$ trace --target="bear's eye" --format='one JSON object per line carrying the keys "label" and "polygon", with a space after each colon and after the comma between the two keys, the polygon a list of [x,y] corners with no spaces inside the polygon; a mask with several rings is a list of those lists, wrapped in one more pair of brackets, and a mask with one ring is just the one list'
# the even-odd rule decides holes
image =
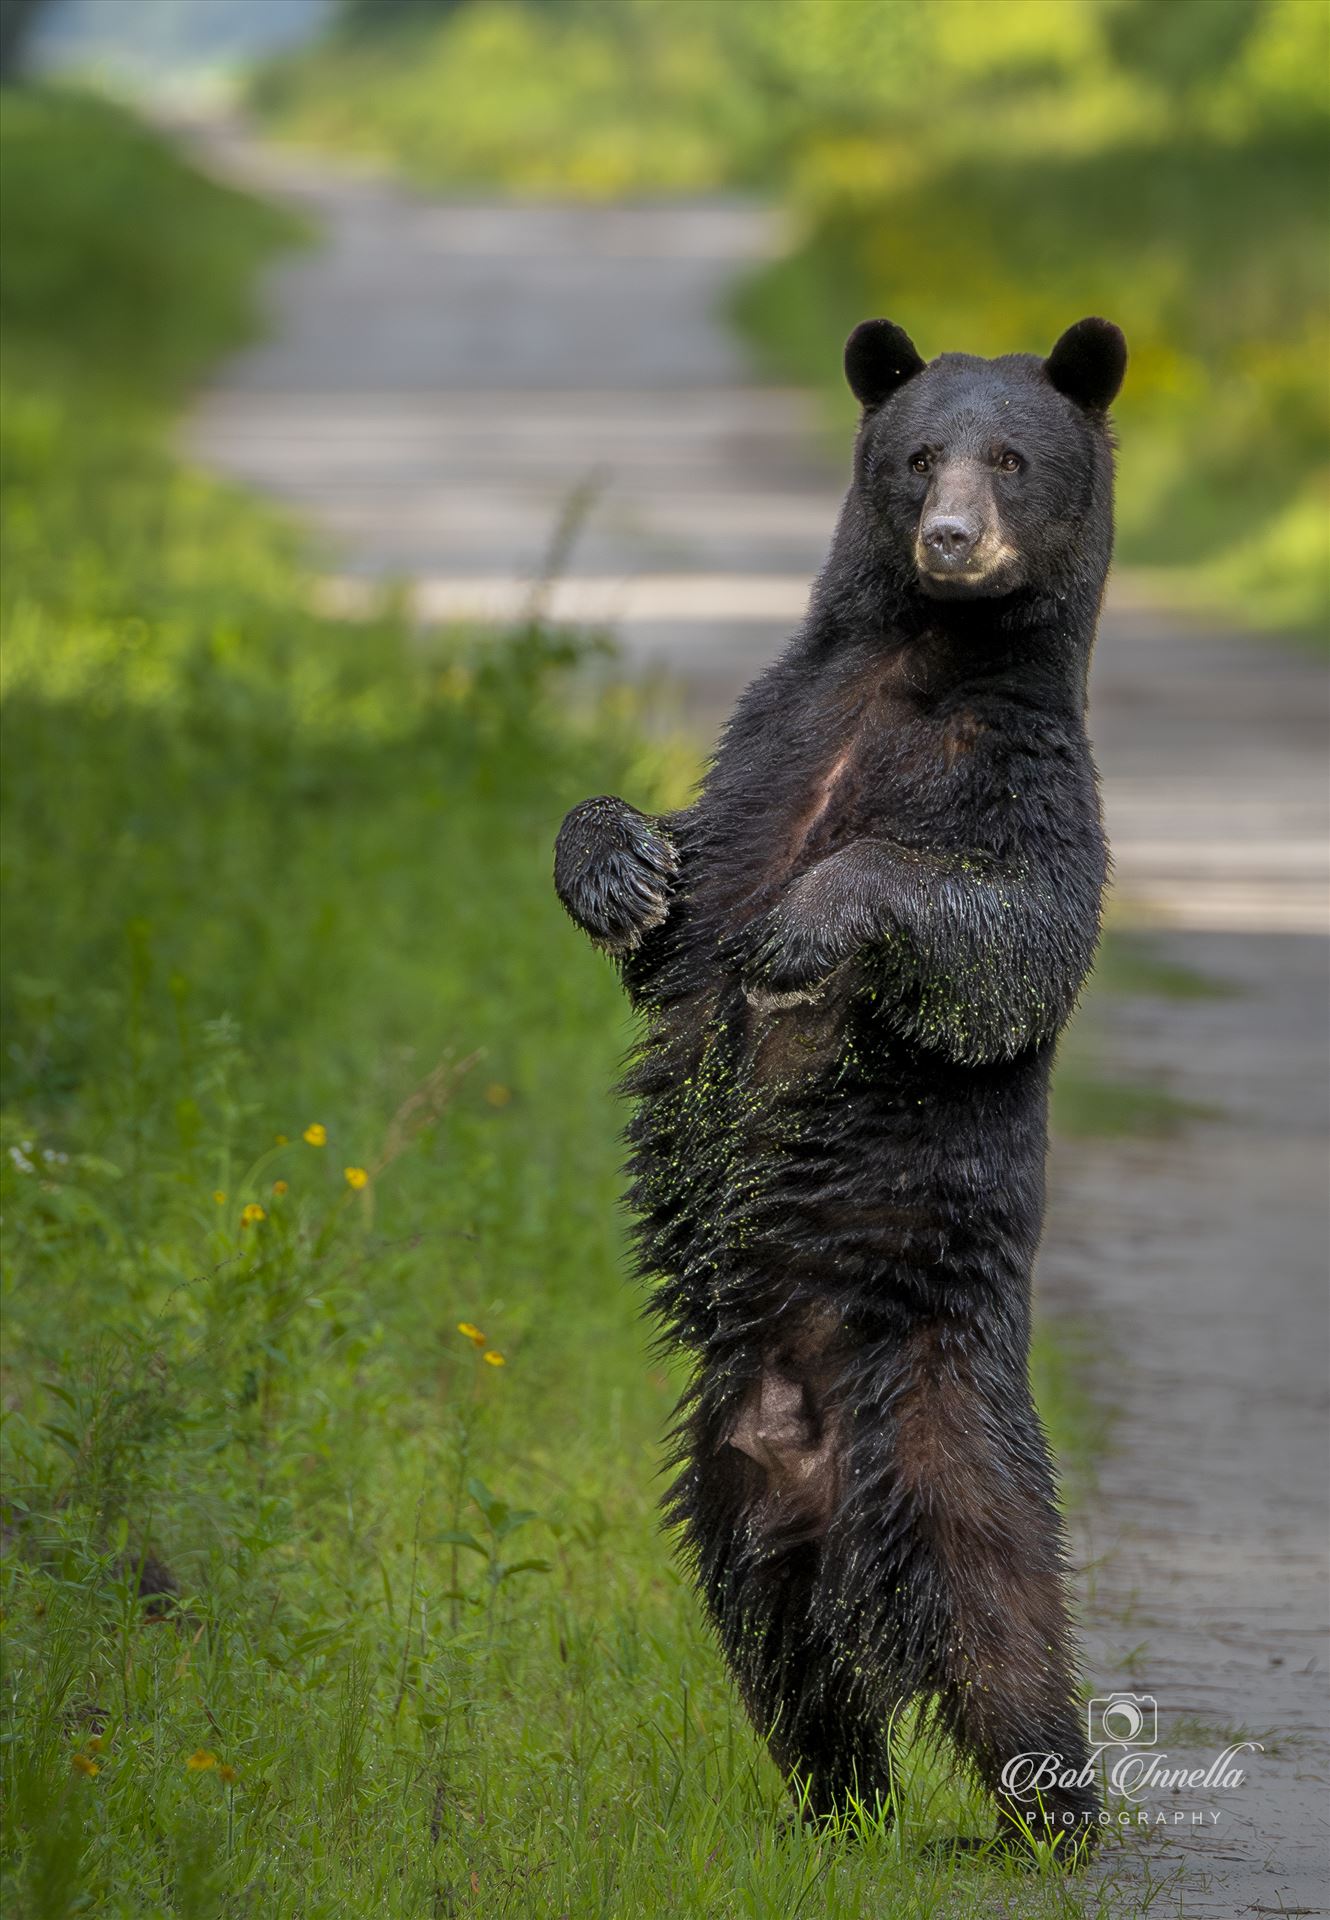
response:
{"label": "bear's eye", "polygon": [[926,451],[919,451],[911,458],[909,463],[911,470],[918,474],[926,474],[930,467],[930,457]]}
{"label": "bear's eye", "polygon": [[1015,473],[1020,471],[1024,464],[1020,455],[1011,450],[1007,450],[1000,457],[997,463],[999,470],[1006,473]]}

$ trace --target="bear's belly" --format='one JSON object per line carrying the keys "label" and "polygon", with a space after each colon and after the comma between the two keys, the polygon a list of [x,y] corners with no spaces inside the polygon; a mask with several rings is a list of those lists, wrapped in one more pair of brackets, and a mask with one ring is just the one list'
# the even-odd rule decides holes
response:
{"label": "bear's belly", "polygon": [[729,1019],[714,1019],[702,1054],[683,1048],[656,1086],[676,1095],[642,1102],[633,1124],[635,1201],[643,1203],[647,1265],[676,1274],[690,1293],[710,1273],[745,1315],[772,1293],[773,1307],[790,1285],[933,1305],[955,1292],[1025,1280],[1033,1262],[1042,1211],[1047,1061],[1039,1057],[983,1068],[963,1068],[912,1049],[858,1014],[829,1005],[797,1008],[754,1020],[750,1010],[732,1006]]}

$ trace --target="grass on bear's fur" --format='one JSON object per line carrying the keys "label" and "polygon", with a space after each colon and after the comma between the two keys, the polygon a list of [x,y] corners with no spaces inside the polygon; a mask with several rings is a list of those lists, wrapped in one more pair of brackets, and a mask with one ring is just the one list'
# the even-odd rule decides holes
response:
{"label": "grass on bear's fur", "polygon": [[[616,981],[564,922],[549,886],[550,834],[569,802],[596,785],[677,800],[684,772],[611,692],[572,719],[558,688],[574,650],[538,629],[418,656],[392,617],[351,625],[315,619],[287,537],[262,510],[164,454],[162,405],[196,355],[174,340],[156,394],[129,327],[100,314],[98,362],[29,295],[4,307],[6,366],[32,375],[5,398],[4,731],[3,1381],[4,1873],[14,1920],[153,1915],[341,1920],[348,1914],[836,1916],[1100,1913],[1110,1904],[1100,1885],[928,1852],[935,1837],[988,1831],[990,1814],[931,1761],[909,1780],[895,1832],[867,1813],[840,1836],[783,1824],[783,1797],[655,1525],[659,1445],[676,1386],[649,1357],[623,1273],[613,1081],[626,1036]],[[236,300],[273,235],[266,215],[181,171],[115,114],[31,95],[21,105],[32,195],[74,176],[99,240],[95,281],[56,197],[22,228],[50,250],[58,299],[137,300],[107,267],[123,243],[168,245],[182,222]],[[217,344],[192,304],[215,286],[208,272],[166,283],[156,324]],[[1061,1446],[1083,1429],[1074,1377],[1052,1365],[1045,1403]]]}

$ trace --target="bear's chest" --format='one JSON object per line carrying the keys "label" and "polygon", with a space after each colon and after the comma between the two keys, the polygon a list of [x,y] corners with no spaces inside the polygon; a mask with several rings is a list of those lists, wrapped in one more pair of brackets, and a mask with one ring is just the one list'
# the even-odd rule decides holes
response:
{"label": "bear's chest", "polygon": [[919,683],[909,661],[879,662],[820,689],[781,716],[777,753],[769,731],[760,752],[738,754],[717,770],[723,775],[706,801],[708,856],[698,863],[695,898],[705,920],[732,924],[748,920],[799,874],[858,838],[882,834],[916,846],[964,843],[996,732],[992,724],[962,697],[938,699]]}

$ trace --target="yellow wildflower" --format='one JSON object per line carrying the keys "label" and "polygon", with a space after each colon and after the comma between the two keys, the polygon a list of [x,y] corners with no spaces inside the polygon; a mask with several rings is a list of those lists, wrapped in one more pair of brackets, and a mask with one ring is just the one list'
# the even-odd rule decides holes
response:
{"label": "yellow wildflower", "polygon": [[482,1331],[472,1323],[468,1322],[458,1323],[457,1331],[478,1346],[483,1347],[486,1343],[486,1337]]}
{"label": "yellow wildflower", "polygon": [[369,1179],[369,1174],[363,1167],[347,1166],[344,1170],[344,1176],[347,1183],[352,1189],[359,1191],[367,1186]]}
{"label": "yellow wildflower", "polygon": [[327,1144],[327,1128],[321,1123],[316,1122],[311,1124],[304,1130],[303,1137],[309,1145],[321,1147]]}
{"label": "yellow wildflower", "polygon": [[184,1763],[187,1770],[194,1772],[210,1770],[217,1765],[217,1758],[215,1753],[199,1747],[194,1753],[187,1757]]}
{"label": "yellow wildflower", "polygon": [[272,1191],[276,1196],[280,1197],[286,1194],[289,1189],[287,1181],[280,1179],[273,1183]]}
{"label": "yellow wildflower", "polygon": [[241,1214],[241,1227],[247,1227],[259,1223],[266,1218],[266,1211],[261,1205],[251,1202],[244,1207]]}
{"label": "yellow wildflower", "polygon": [[86,1754],[82,1752],[75,1752],[71,1758],[71,1763],[74,1769],[87,1777],[96,1777],[101,1770],[98,1764]]}
{"label": "yellow wildflower", "polygon": [[289,1143],[289,1137],[283,1133],[277,1133],[275,1136],[275,1144],[280,1147]]}
{"label": "yellow wildflower", "polygon": [[505,1355],[496,1350],[488,1350],[483,1355],[483,1359],[486,1364],[495,1367],[501,1367],[506,1365]]}
{"label": "yellow wildflower", "polygon": [[485,1099],[492,1107],[501,1108],[509,1104],[512,1098],[511,1088],[499,1083],[493,1083],[485,1088]]}
{"label": "yellow wildflower", "polygon": [[225,1204],[228,1197],[225,1190],[214,1190],[212,1197],[216,1205],[220,1207]]}
{"label": "yellow wildflower", "polygon": [[228,1763],[220,1763],[217,1768],[218,1778],[226,1785],[233,1786],[239,1778],[237,1769]]}
{"label": "yellow wildflower", "polygon": [[100,1753],[105,1745],[101,1735],[93,1735],[85,1744],[85,1751],[94,1754]]}

